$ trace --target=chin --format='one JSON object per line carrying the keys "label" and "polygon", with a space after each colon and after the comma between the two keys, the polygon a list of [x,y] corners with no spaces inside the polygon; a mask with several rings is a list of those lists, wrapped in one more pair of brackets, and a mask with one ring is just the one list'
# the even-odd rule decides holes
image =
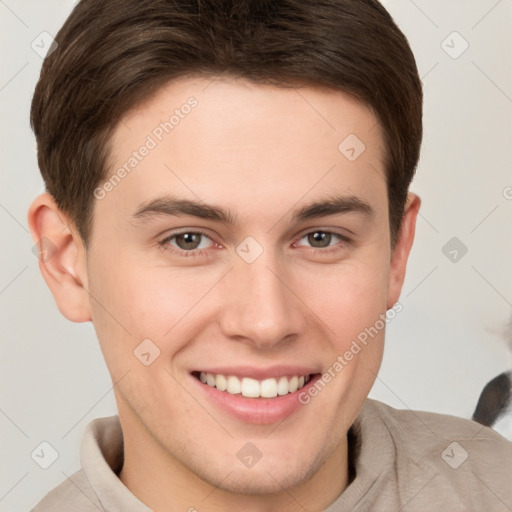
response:
{"label": "chin", "polygon": [[211,485],[228,492],[236,494],[257,495],[270,495],[274,493],[282,493],[285,489],[289,489],[303,484],[315,474],[326,460],[323,449],[318,452],[304,453],[295,447],[293,459],[288,455],[272,453],[268,455],[262,454],[260,459],[250,467],[244,467],[243,463],[237,460],[236,464],[232,464],[232,453],[220,454],[216,460],[211,460],[205,466],[205,457],[200,457],[186,460],[189,469],[202,479]]}
{"label": "chin", "polygon": [[315,472],[315,468],[311,468],[297,467],[291,468],[282,464],[278,467],[268,464],[257,469],[255,467],[248,469],[243,468],[234,470],[222,481],[218,483],[218,487],[234,494],[257,495],[270,495],[276,493],[282,493],[284,489],[289,489],[301,485]]}

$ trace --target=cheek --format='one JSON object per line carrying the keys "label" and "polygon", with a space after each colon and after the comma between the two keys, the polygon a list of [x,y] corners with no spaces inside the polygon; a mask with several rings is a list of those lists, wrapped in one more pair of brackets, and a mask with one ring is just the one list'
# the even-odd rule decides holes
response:
{"label": "cheek", "polygon": [[152,340],[164,356],[170,356],[179,351],[201,326],[200,320],[205,314],[206,301],[201,301],[219,278],[215,272],[199,277],[197,273],[162,267],[153,268],[145,267],[141,262],[128,258],[116,260],[115,264],[95,264],[90,282],[91,294],[97,299],[93,313],[93,321],[108,364],[109,360],[118,367],[121,360],[131,364],[134,350],[145,339]]}
{"label": "cheek", "polygon": [[328,271],[318,271],[306,281],[307,285],[302,284],[302,294],[306,299],[308,305],[329,328],[330,337],[335,339],[340,350],[363,330],[375,324],[381,314],[385,314],[387,301],[387,279],[386,266],[360,261],[341,265]]}
{"label": "cheek", "polygon": [[[151,281],[139,264],[135,265],[127,259],[118,258],[114,261],[97,257],[91,263],[89,284],[91,293],[92,319],[107,364],[111,370],[122,372],[126,366],[131,366],[135,360],[133,352],[144,339],[152,339],[159,346],[158,340],[169,327],[172,321],[172,305],[168,304],[172,297],[168,294],[164,300],[161,283]],[[166,310],[169,314],[167,316],[163,314]]]}
{"label": "cheek", "polygon": [[[373,259],[372,262],[362,260],[342,266],[329,278],[324,277],[321,281],[316,280],[317,284],[313,302],[311,307],[328,327],[323,330],[328,340],[326,349],[329,353],[325,361],[327,365],[326,371],[329,375],[328,390],[323,400],[330,396],[330,401],[339,407],[333,407],[333,414],[329,417],[329,421],[340,421],[344,418],[350,418],[350,412],[356,413],[356,407],[368,395],[379,369],[382,360],[386,322],[387,288],[387,266],[383,259],[380,264]],[[347,409],[348,403],[353,410]]]}
{"label": "cheek", "polygon": [[120,324],[135,337],[154,335],[160,337],[171,327],[188,301],[185,292],[185,287],[180,279],[171,279],[166,273],[164,269],[158,272],[145,268],[141,263],[128,259],[117,259],[114,264],[106,262],[98,264],[94,267],[93,279],[91,283],[91,293],[96,296],[104,309],[99,311],[100,317],[110,317],[110,323]]}

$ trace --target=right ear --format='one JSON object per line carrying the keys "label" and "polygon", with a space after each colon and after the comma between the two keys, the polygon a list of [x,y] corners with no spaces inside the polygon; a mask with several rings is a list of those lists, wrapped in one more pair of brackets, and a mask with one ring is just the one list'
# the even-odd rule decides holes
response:
{"label": "right ear", "polygon": [[88,291],[86,251],[81,238],[70,220],[58,207],[52,195],[44,193],[35,198],[28,211],[28,225],[33,239],[38,250],[40,271],[54,297],[60,312],[68,319],[75,322],[85,322],[91,320],[90,300]]}

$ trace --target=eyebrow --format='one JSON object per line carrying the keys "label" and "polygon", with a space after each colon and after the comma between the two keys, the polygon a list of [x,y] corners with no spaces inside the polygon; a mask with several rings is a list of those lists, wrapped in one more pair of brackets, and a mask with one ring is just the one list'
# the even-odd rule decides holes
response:
{"label": "eyebrow", "polygon": [[[136,222],[143,222],[161,216],[183,216],[187,215],[219,222],[231,226],[236,224],[236,217],[231,211],[218,206],[197,201],[170,196],[156,198],[141,204],[132,216],[132,220]],[[348,196],[331,196],[302,207],[293,213],[292,222],[298,223],[307,220],[338,214],[357,213],[369,217],[374,217],[374,211],[370,204],[358,196],[352,195]]]}

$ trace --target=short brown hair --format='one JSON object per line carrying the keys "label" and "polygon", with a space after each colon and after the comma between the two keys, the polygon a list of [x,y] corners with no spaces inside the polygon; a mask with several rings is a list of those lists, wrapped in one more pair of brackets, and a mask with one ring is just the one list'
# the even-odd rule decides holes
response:
{"label": "short brown hair", "polygon": [[384,7],[376,0],[159,0],[81,0],[56,36],[58,47],[45,59],[32,102],[31,122],[37,141],[39,166],[47,189],[63,212],[71,218],[87,248],[91,230],[95,188],[107,175],[110,136],[123,115],[147,99],[170,80],[196,75],[241,77],[255,82],[287,87],[303,85],[322,86],[352,94],[372,108],[380,122],[386,142],[386,168],[392,246],[397,238],[409,186],[418,162],[422,136],[422,88],[414,57],[406,39]]}

